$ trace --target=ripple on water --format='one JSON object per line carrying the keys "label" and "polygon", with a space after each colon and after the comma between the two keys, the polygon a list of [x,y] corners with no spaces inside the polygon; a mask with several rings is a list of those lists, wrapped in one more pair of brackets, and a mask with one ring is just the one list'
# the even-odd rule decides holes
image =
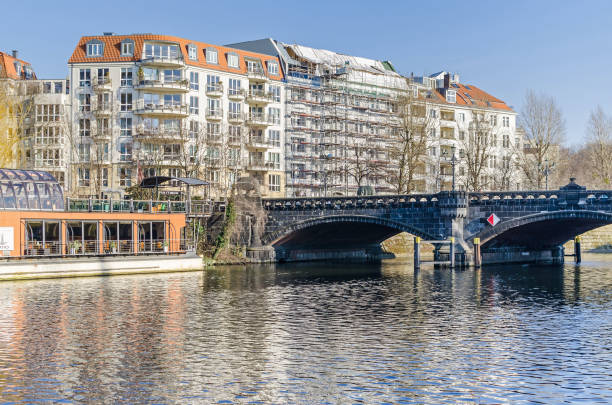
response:
{"label": "ripple on water", "polygon": [[415,275],[408,264],[398,261],[364,265],[302,264],[215,269],[197,273],[0,283],[0,398],[7,402],[24,402],[295,403],[455,403],[459,402],[504,403],[612,402],[612,263],[598,258],[579,267],[497,267],[474,271],[422,270]]}

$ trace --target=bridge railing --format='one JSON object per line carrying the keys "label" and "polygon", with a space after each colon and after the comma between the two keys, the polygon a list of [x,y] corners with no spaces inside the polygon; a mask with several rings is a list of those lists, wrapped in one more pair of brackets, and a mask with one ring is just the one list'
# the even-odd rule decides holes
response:
{"label": "bridge railing", "polygon": [[565,201],[569,198],[577,199],[578,202],[586,204],[596,202],[607,202],[612,201],[612,190],[584,190],[577,192],[558,190],[535,190],[531,191],[475,192],[467,193],[471,205],[485,204],[493,202],[497,203],[502,202],[532,202],[553,201],[558,202]]}
{"label": "bridge railing", "polygon": [[282,198],[274,199],[266,199],[262,200],[263,207],[267,210],[333,209],[371,208],[385,206],[389,206],[394,207],[409,204],[431,204],[435,205],[443,202],[451,198],[455,198],[459,201],[466,201],[466,196],[465,192],[455,192],[453,196],[451,192],[440,192],[442,193],[430,194],[386,195],[362,196],[313,197]]}

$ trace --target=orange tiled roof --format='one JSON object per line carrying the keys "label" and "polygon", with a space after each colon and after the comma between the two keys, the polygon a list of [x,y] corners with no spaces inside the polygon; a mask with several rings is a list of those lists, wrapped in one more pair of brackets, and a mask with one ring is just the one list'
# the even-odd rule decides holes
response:
{"label": "orange tiled roof", "polygon": [[[277,57],[221,46],[214,45],[167,35],[133,34],[134,35],[83,36],[80,40],[68,62],[69,63],[83,63],[137,61],[141,59],[144,41],[159,41],[177,43],[187,65],[212,69],[220,71],[246,74],[247,69],[244,57],[260,60],[266,74],[270,79],[282,80],[282,74],[279,61]],[[100,57],[86,57],[86,44],[93,39],[104,42],[104,54]],[[120,50],[121,42],[128,38],[134,41],[134,57],[121,56]],[[207,48],[215,48],[218,52],[218,64],[207,64],[204,51]],[[227,52],[237,53],[240,57],[238,69],[229,67],[227,63]],[[279,65],[279,75],[268,74],[266,61],[275,60]],[[198,61],[191,60],[187,57],[188,53],[187,48],[189,44],[197,46]]]}
{"label": "orange tiled roof", "polygon": [[[31,69],[31,64],[25,61],[15,58],[11,55],[0,51],[0,78],[8,78],[17,80],[21,79],[25,79],[25,72],[22,68],[21,76],[17,74],[14,62],[20,62],[22,66],[29,66]],[[32,78],[32,80],[36,78],[35,73]]]}
{"label": "orange tiled roof", "polygon": [[[455,104],[471,107],[491,108],[509,111],[513,110],[502,100],[498,99],[475,86],[468,84],[456,83],[456,87],[451,86],[449,90],[456,90],[457,95]],[[446,98],[437,91],[435,92],[441,101],[446,103]]]}

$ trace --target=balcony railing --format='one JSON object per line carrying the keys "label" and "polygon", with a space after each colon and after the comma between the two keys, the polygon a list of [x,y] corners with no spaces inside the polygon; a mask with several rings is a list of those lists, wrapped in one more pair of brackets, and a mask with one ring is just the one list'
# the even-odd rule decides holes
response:
{"label": "balcony railing", "polygon": [[97,92],[110,91],[112,88],[112,83],[110,78],[105,76],[106,77],[99,77],[95,78],[92,80],[92,84],[93,90]]}
{"label": "balcony railing", "polygon": [[256,69],[248,69],[247,72],[247,77],[252,80],[258,80],[263,81],[267,80],[267,78],[266,74],[263,69],[259,69],[255,68]]}
{"label": "balcony railing", "polygon": [[270,161],[267,161],[263,159],[251,159],[249,162],[248,166],[248,170],[257,171],[266,171],[273,170],[275,167],[275,163]]}
{"label": "balcony railing", "polygon": [[245,97],[245,93],[246,93],[244,89],[230,89],[232,88],[228,89],[228,98],[234,100],[241,100]]}
{"label": "balcony railing", "polygon": [[223,95],[223,87],[221,83],[210,83],[206,84],[206,95],[210,97],[219,97]]}
{"label": "balcony railing", "polygon": [[142,59],[141,63],[145,65],[149,65],[169,67],[184,67],[185,65],[184,59],[180,56],[149,56]]}
{"label": "balcony railing", "polygon": [[159,104],[155,103],[145,103],[144,100],[139,100],[136,104],[135,113],[138,114],[159,115],[180,116],[185,116],[185,117],[189,115],[189,106],[184,104],[179,104],[163,103]]}
{"label": "balcony railing", "polygon": [[272,96],[270,93],[266,93],[264,90],[256,89],[251,89],[248,94],[247,97],[247,102],[252,103],[268,103],[272,101]]}
{"label": "balcony railing", "polygon": [[168,91],[189,92],[189,82],[185,79],[180,80],[169,81],[153,80],[140,80],[135,87],[136,89],[143,90],[153,90]]}
{"label": "balcony railing", "polygon": [[268,148],[272,146],[272,144],[270,140],[262,136],[250,136],[248,139],[247,145],[252,148]]}
{"label": "balcony railing", "polygon": [[228,114],[228,121],[232,123],[240,123],[244,122],[245,118],[243,113],[241,112],[235,112],[229,111]]}
{"label": "balcony railing", "polygon": [[270,124],[269,120],[269,116],[264,113],[250,113],[247,117],[246,123],[249,125],[258,126],[266,126]]}
{"label": "balcony railing", "polygon": [[221,120],[223,116],[223,110],[220,108],[210,109],[212,108],[207,108],[205,114],[206,118],[210,120]]}

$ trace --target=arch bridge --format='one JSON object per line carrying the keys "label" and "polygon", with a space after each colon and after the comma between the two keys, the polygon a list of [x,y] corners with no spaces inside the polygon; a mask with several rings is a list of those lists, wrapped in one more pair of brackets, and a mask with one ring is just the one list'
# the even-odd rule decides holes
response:
{"label": "arch bridge", "polygon": [[[249,239],[245,241],[252,252],[267,251],[268,257],[278,261],[305,260],[354,257],[363,258],[381,258],[380,242],[403,231],[427,240],[446,240],[454,236],[457,263],[474,263],[474,242],[480,240],[482,263],[533,262],[563,262],[562,245],[576,236],[589,230],[612,223],[612,190],[589,190],[577,184],[572,177],[569,184],[554,191],[520,191],[472,193],[447,191],[431,194],[309,198],[263,199],[262,203],[266,216],[257,238],[255,229],[249,232]],[[493,214],[499,219],[493,226],[486,221]]]}

